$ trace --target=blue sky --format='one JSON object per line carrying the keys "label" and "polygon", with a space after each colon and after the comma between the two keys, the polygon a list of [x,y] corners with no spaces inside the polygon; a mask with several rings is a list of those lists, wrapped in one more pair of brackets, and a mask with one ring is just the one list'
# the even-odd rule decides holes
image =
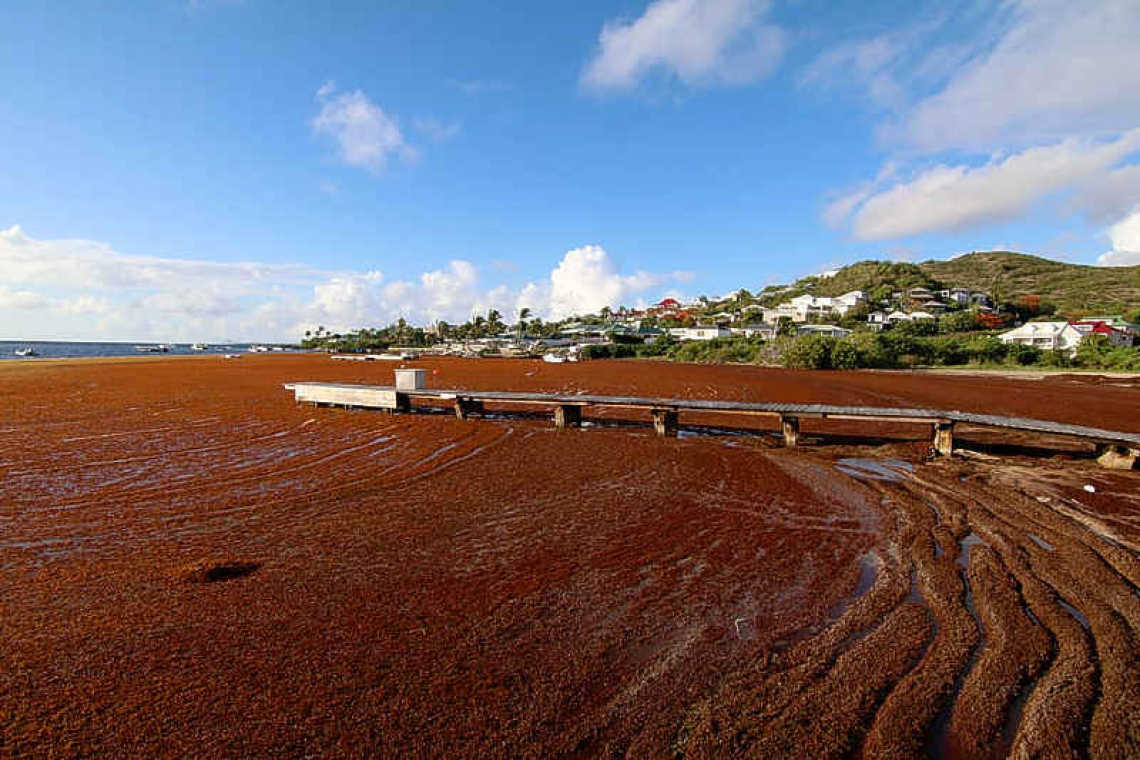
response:
{"label": "blue sky", "polygon": [[402,314],[417,322],[463,319],[492,305],[509,314],[523,304],[546,316],[656,300],[665,294],[720,294],[742,286],[754,289],[865,258],[927,259],[1004,246],[1085,263],[1140,264],[1140,5],[1132,0],[1073,3],[1046,1],[840,4],[818,0],[667,0],[606,3],[313,3],[260,0],[156,0],[142,3],[7,3],[0,22],[0,338],[165,340],[288,339],[319,323],[339,329],[385,323]]}

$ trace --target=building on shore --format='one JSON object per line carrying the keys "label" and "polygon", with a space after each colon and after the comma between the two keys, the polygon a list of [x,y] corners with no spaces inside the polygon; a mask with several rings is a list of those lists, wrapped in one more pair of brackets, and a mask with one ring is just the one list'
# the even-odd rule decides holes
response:
{"label": "building on shore", "polygon": [[998,336],[1001,341],[1008,344],[1015,343],[1034,347],[1043,350],[1062,351],[1074,353],[1084,336],[1081,332],[1067,322],[1059,321],[1055,322],[1029,322],[1023,325]]}

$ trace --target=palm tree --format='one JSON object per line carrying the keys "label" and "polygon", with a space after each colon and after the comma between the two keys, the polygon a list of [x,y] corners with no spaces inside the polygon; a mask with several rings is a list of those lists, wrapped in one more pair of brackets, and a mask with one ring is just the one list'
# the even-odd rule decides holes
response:
{"label": "palm tree", "polygon": [[526,325],[526,321],[532,311],[526,307],[520,308],[517,326],[517,332],[518,340],[521,341]]}
{"label": "palm tree", "polygon": [[497,333],[501,332],[503,325],[501,321],[501,313],[497,310],[491,308],[488,312],[487,321],[489,330],[493,333]]}

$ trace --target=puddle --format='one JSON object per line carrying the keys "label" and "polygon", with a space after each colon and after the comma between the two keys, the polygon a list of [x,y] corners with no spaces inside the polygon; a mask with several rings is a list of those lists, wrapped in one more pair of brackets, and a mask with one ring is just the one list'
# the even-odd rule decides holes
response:
{"label": "puddle", "polygon": [[879,566],[878,556],[873,552],[869,552],[860,559],[860,573],[855,590],[848,596],[841,600],[828,611],[827,616],[832,621],[839,619],[849,608],[871,589],[877,579]]}
{"label": "puddle", "polygon": [[1080,623],[1085,630],[1090,630],[1091,628],[1090,624],[1086,616],[1061,597],[1057,597],[1058,603],[1073,617]]}
{"label": "puddle", "polygon": [[955,563],[965,570],[969,568],[969,553],[971,547],[976,545],[989,546],[984,540],[974,532],[970,532],[960,543],[961,552]]}
{"label": "puddle", "polygon": [[896,482],[901,482],[907,474],[912,473],[914,468],[912,464],[901,460],[893,459],[845,458],[839,460],[835,467],[841,472],[857,479]]}

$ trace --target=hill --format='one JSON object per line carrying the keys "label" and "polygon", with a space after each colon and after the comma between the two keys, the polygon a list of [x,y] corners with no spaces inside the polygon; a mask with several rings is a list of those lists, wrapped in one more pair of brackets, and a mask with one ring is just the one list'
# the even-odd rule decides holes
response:
{"label": "hill", "polygon": [[947,261],[927,261],[918,265],[930,278],[958,286],[989,292],[998,302],[1011,301],[1026,295],[1038,295],[1045,301],[1055,304],[1061,313],[1069,316],[1097,313],[1117,313],[1133,311],[1140,307],[1140,267],[1100,267],[1060,262],[1026,254],[1010,252],[970,253]]}
{"label": "hill", "polygon": [[1013,302],[1024,296],[1035,295],[1052,304],[1066,317],[1097,313],[1129,313],[1140,309],[1140,267],[1100,267],[1059,262],[1027,254],[1003,251],[966,254],[946,261],[930,260],[916,264],[884,261],[864,261],[844,267],[830,276],[819,275],[800,279],[787,288],[768,288],[760,295],[762,304],[771,305],[805,293],[821,296],[837,296],[853,290],[865,290],[874,301],[884,298],[893,292],[915,287],[924,287],[934,290],[955,287],[964,287],[989,293],[997,302]]}

